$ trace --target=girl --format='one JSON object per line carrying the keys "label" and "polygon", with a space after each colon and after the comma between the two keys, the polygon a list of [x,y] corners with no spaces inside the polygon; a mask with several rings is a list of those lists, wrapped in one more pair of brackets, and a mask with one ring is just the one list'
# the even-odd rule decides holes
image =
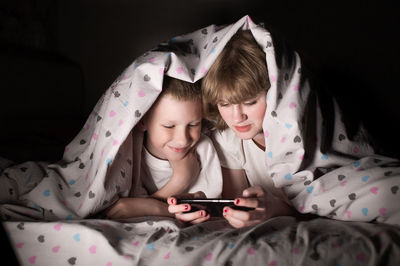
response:
{"label": "girl", "polygon": [[[398,207],[392,202],[396,201],[399,178],[396,160],[375,154],[374,150],[367,142],[361,127],[356,135],[348,133],[341,113],[333,99],[328,104],[320,105],[322,98],[310,89],[310,82],[304,77],[300,60],[296,53],[284,50],[285,47],[273,41],[268,33],[258,26],[246,31],[239,30],[229,41],[211,66],[202,83],[206,117],[214,123],[217,130],[212,135],[221,163],[224,183],[222,197],[235,197],[235,205],[256,208],[247,212],[226,207],[223,211],[223,215],[233,227],[242,227],[257,224],[272,217],[284,215],[292,215],[304,218],[311,217],[315,214],[341,220],[374,221],[398,224],[400,220]],[[199,217],[192,214],[183,213],[185,206],[175,205],[171,197],[169,211],[176,214],[177,218],[186,221],[197,222]]]}

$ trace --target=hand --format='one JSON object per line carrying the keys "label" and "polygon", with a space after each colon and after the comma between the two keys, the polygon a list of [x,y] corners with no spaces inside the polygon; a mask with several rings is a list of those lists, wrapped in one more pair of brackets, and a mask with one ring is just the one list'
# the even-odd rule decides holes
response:
{"label": "hand", "polygon": [[[177,181],[181,184],[185,184],[186,188],[189,188],[194,182],[198,178],[201,168],[197,153],[196,152],[195,147],[188,151],[186,155],[180,160],[169,160],[170,163],[173,170],[173,174],[171,178],[172,181]],[[183,192],[178,194],[184,193]]]}
{"label": "hand", "polygon": [[171,177],[165,185],[157,191],[150,196],[160,199],[165,199],[173,195],[179,195],[183,193],[186,193],[191,186],[197,179],[199,175],[200,171],[200,164],[198,160],[197,155],[194,149],[191,149],[181,160],[173,161],[169,160],[170,163],[173,170],[173,173]]}
{"label": "hand", "polygon": [[175,215],[176,219],[180,220],[184,222],[188,222],[194,224],[202,223],[203,222],[209,219],[210,219],[211,216],[203,210],[201,210],[194,212],[185,213],[185,212],[190,211],[191,207],[190,204],[178,204],[177,206],[177,198],[193,199],[198,198],[206,198],[206,195],[201,191],[197,191],[199,192],[193,193],[183,194],[176,197],[169,197],[167,201],[169,205],[168,210],[171,213]]}
{"label": "hand", "polygon": [[255,225],[269,219],[273,217],[284,215],[294,215],[294,211],[284,200],[277,197],[272,194],[265,191],[259,186],[256,186],[245,189],[242,193],[243,197],[235,199],[235,205],[240,206],[255,208],[254,210],[248,211],[235,210],[226,206],[223,210],[223,216],[233,227],[238,228]]}

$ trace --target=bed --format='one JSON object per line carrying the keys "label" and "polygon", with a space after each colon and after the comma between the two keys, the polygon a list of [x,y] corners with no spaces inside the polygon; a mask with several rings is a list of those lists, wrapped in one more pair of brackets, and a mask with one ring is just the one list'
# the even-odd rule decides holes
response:
{"label": "bed", "polygon": [[[400,171],[398,160],[370,153],[370,147],[350,140],[350,136],[335,127],[332,136],[322,134],[320,104],[308,100],[308,83],[300,77],[299,57],[280,57],[273,52],[276,45],[268,32],[245,16],[234,24],[222,27],[212,25],[187,35],[183,35],[161,44],[138,58],[124,71],[101,97],[79,133],[65,148],[62,160],[55,162],[31,161],[17,163],[0,157],[0,215],[12,247],[21,265],[282,265],[397,265],[400,259],[398,192]],[[250,29],[266,53],[270,71],[271,88],[268,97],[274,101],[268,103],[266,115],[273,117],[265,120],[264,129],[266,138],[275,138],[276,142],[268,141],[272,146],[267,146],[266,161],[274,175],[275,184],[286,189],[294,206],[299,212],[312,213],[321,217],[306,221],[297,220],[293,217],[277,217],[255,226],[235,230],[222,219],[216,219],[197,225],[184,224],[174,219],[163,217],[145,217],[112,221],[101,215],[117,198],[131,196],[131,184],[137,182],[136,175],[138,157],[141,153],[131,135],[132,129],[155,100],[161,89],[162,77],[166,75],[192,82],[203,77],[219,52],[239,28]],[[333,150],[324,149],[324,138],[338,137],[338,144]],[[309,128],[308,135],[299,134],[298,129],[311,120],[317,125]],[[291,90],[293,98],[285,98],[278,92],[280,87]],[[276,152],[276,143],[284,152]],[[303,115],[307,111],[307,120]]]}

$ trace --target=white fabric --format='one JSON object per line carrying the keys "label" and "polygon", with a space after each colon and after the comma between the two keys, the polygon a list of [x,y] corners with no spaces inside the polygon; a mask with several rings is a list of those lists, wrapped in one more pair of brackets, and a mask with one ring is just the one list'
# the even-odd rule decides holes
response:
{"label": "white fabric", "polygon": [[264,189],[285,200],[287,199],[283,194],[281,189],[276,188],[270,176],[267,175],[267,167],[265,161],[265,152],[256,145],[252,139],[246,140],[242,140],[236,137],[235,133],[230,128],[223,131],[215,131],[213,135],[212,134],[215,149],[216,149],[221,162],[221,166],[230,169],[242,169],[245,171],[248,181],[251,186],[260,186]]}
{"label": "white fabric", "polygon": [[[215,198],[221,196],[222,188],[222,175],[220,165],[217,154],[210,139],[206,136],[202,135],[196,147],[196,152],[198,155],[200,161],[201,169],[196,182],[189,188],[188,192],[193,193],[198,191],[202,191],[206,194],[207,198]],[[145,148],[143,148],[142,155],[142,166],[141,176],[142,182],[150,195],[154,193],[165,185],[171,177],[173,172],[169,161],[160,159],[154,156]]]}
{"label": "white fabric", "polygon": [[[373,221],[400,224],[399,196],[400,174],[399,160],[376,155],[359,135],[353,136],[349,134],[341,121],[341,114],[335,103],[330,111],[311,87],[298,54],[288,49],[266,29],[252,22],[246,15],[234,24],[219,27],[212,25],[172,39],[167,43],[163,43],[133,61],[102,96],[79,133],[66,147],[62,161],[47,165],[37,164],[33,167],[28,164],[16,165],[5,169],[0,175],[2,190],[0,212],[3,219],[77,219],[95,214],[107,208],[116,198],[128,195],[132,185],[140,183],[138,168],[133,168],[133,161],[140,161],[141,150],[136,148],[135,139],[128,137],[132,129],[155,101],[161,89],[164,75],[191,82],[201,79],[206,73],[226,44],[239,29],[249,29],[266,55],[266,60],[271,86],[267,95],[267,106],[263,124],[266,144],[265,159],[268,165],[266,176],[271,176],[275,185],[284,189],[294,206],[300,211],[343,220]],[[16,181],[25,177],[23,184]],[[328,118],[326,110],[333,115]]]}

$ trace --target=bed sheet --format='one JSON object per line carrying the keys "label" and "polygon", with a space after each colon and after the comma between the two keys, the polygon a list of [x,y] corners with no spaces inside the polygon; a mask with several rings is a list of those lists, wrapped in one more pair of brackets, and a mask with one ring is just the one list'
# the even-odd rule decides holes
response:
{"label": "bed sheet", "polygon": [[90,219],[69,221],[39,222],[3,222],[21,265],[131,265],[266,265],[270,266],[287,265],[398,265],[400,257],[400,229],[396,226],[356,222],[348,222],[319,218],[309,221],[298,221],[292,217],[281,217],[272,219],[256,226],[239,229],[234,229],[223,220],[209,221],[199,225],[185,226],[176,220],[158,217],[142,217],[144,218],[121,221],[113,221],[102,219]]}

